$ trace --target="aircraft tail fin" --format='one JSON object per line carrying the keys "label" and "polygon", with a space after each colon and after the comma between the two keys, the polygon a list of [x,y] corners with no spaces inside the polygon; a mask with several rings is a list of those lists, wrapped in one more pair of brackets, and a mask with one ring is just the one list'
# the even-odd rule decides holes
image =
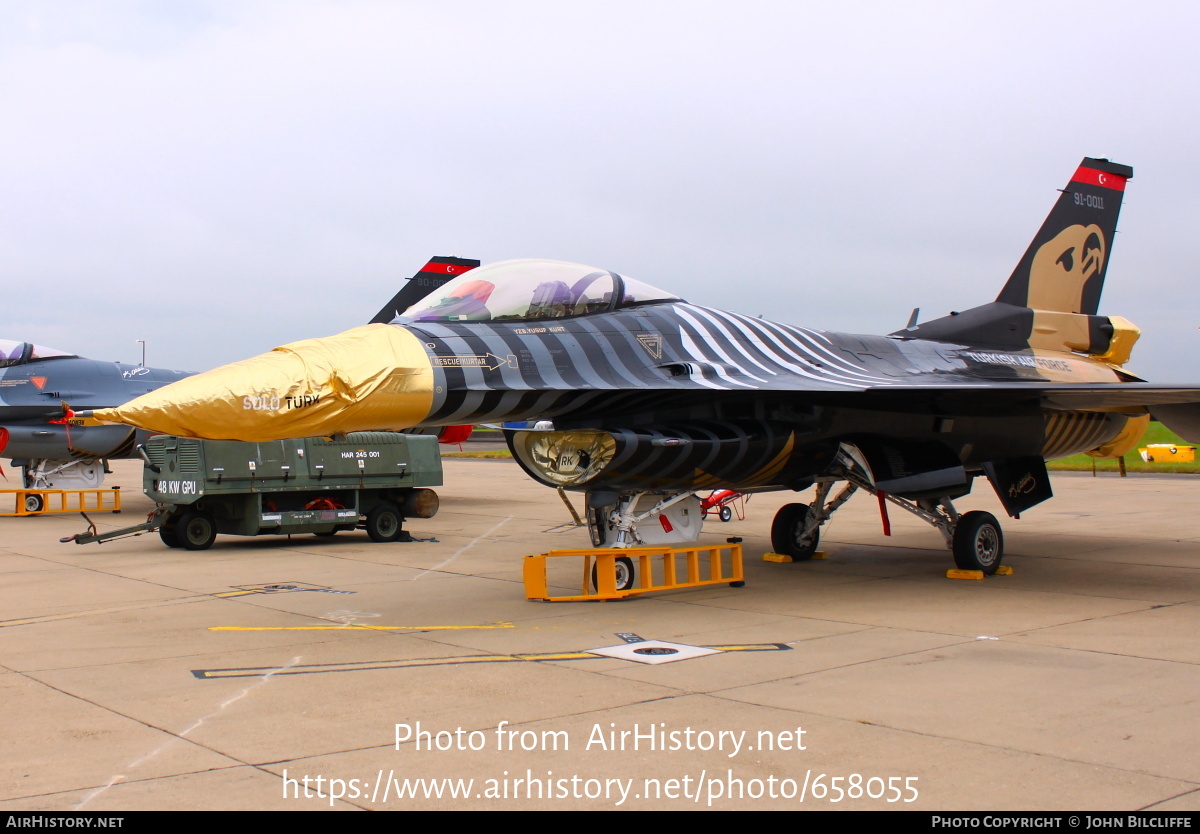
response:
{"label": "aircraft tail fin", "polygon": [[996,300],[1002,303],[1051,312],[1096,315],[1110,256],[1125,184],[1133,175],[1133,168],[1104,159],[1084,158]]}
{"label": "aircraft tail fin", "polygon": [[481,261],[450,256],[433,256],[368,323],[390,323],[396,316],[400,315],[411,306],[450,280],[480,265]]}

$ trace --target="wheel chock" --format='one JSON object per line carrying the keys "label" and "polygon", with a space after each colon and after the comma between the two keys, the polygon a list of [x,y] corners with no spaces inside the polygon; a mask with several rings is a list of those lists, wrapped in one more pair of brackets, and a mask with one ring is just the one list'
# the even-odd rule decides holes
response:
{"label": "wheel chock", "polygon": [[[783,554],[772,552],[765,552],[763,555],[763,561],[778,563],[790,563],[798,561],[787,554]],[[805,561],[814,560],[823,560],[827,559],[827,553],[823,551],[816,551]]]}
{"label": "wheel chock", "polygon": [[[987,578],[982,571],[951,569],[946,572],[946,578],[953,579],[981,580]],[[997,568],[994,575],[999,576],[1006,576],[1013,575],[1014,572],[1012,567],[1002,565]]]}

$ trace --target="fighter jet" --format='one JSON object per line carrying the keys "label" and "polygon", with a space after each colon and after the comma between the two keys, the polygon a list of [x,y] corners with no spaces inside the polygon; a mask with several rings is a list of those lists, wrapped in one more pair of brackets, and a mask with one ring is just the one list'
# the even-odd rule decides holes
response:
{"label": "fighter jet", "polygon": [[[106,460],[135,457],[137,448],[149,433],[120,425],[90,425],[78,419],[65,419],[61,402],[83,409],[115,406],[194,373],[91,360],[53,348],[0,339],[0,453],[23,469],[23,487],[47,489],[93,489],[103,484]],[[479,265],[479,260],[435,256],[415,273],[371,321],[388,321],[440,285]],[[26,499],[29,511],[41,510],[41,496],[30,495]]]}
{"label": "fighter jet", "polygon": [[909,511],[939,529],[960,568],[993,574],[1002,562],[1001,524],[988,512],[959,513],[953,502],[970,492],[977,477],[989,480],[1007,514],[1015,517],[1053,495],[1044,461],[1087,451],[1115,456],[1135,444],[1151,413],[1193,441],[1200,441],[1200,388],[1150,385],[1124,369],[1140,330],[1123,318],[1097,314],[1121,201],[1133,169],[1104,159],[1084,158],[994,302],[898,330],[883,336],[843,334],[787,325],[688,303],[678,295],[605,269],[557,261],[519,260],[486,265],[450,282],[391,322],[297,343],[178,383],[93,416],[180,435],[255,440],[425,425],[536,420],[544,430],[509,432],[508,445],[523,470],[542,484],[585,492],[590,528],[597,547],[690,541],[700,534],[699,489],[816,491],[809,500],[784,505],[770,526],[773,549],[800,561],[813,556],[822,524],[858,489],[877,496],[886,531],[889,505]]}
{"label": "fighter jet", "polygon": [[[50,489],[85,489],[99,487],[104,479],[104,459],[130,457],[136,444],[148,434],[124,425],[90,426],[63,418],[62,401],[93,407],[116,405],[190,375],[184,372],[87,359],[67,352],[28,343],[0,339],[0,454],[13,459],[13,464],[23,468],[23,486]],[[32,495],[27,498],[31,512],[41,509],[41,497]]]}

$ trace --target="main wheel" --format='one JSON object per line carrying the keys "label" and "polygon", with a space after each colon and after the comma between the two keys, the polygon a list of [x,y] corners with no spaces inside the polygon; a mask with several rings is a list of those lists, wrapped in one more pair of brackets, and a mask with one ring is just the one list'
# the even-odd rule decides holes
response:
{"label": "main wheel", "polygon": [[972,511],[961,516],[955,526],[953,538],[953,556],[958,569],[982,571],[985,575],[993,575],[1001,564],[1003,553],[1003,539],[1000,525],[994,516],[989,513],[980,511]]}
{"label": "main wheel", "polygon": [[[632,589],[635,583],[635,574],[634,563],[630,557],[621,556],[614,559],[615,578],[616,591],[626,591]],[[599,589],[597,574],[597,564],[593,564],[592,571],[592,584],[595,589]]]}
{"label": "main wheel", "polygon": [[25,512],[30,513],[40,513],[43,509],[45,504],[43,496],[38,494],[26,494],[24,500]]}
{"label": "main wheel", "polygon": [[730,507],[726,506],[722,506],[719,513],[719,517],[722,522],[729,522],[732,517],[732,511]]}
{"label": "main wheel", "polygon": [[365,525],[368,535],[372,541],[382,543],[395,541],[400,537],[402,530],[402,518],[399,510],[394,504],[386,503],[375,506],[368,512]]}
{"label": "main wheel", "polygon": [[174,529],[174,534],[180,545],[189,550],[196,551],[208,549],[214,543],[216,536],[215,525],[211,516],[201,510],[187,510],[179,518]]}
{"label": "main wheel", "polygon": [[803,535],[811,512],[809,505],[798,503],[793,503],[782,506],[773,520],[771,531],[772,546],[775,552],[791,556],[793,560],[802,561],[811,559],[817,548],[819,541],[819,530],[815,530],[805,539]]}

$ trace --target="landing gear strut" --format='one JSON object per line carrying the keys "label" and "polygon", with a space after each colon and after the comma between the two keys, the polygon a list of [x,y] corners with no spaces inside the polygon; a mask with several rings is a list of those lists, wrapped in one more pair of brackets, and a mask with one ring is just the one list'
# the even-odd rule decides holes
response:
{"label": "landing gear strut", "polygon": [[589,526],[594,547],[607,546],[621,548],[695,541],[699,534],[703,520],[699,498],[692,492],[655,493],[639,491],[612,495],[612,502],[598,507],[589,495]]}
{"label": "landing gear strut", "polygon": [[25,488],[46,489],[95,489],[100,487],[104,480],[105,470],[105,462],[95,458],[82,458],[71,460],[31,459],[23,466],[23,480]]}
{"label": "landing gear strut", "polygon": [[773,548],[776,552],[791,556],[793,560],[802,561],[811,559],[819,542],[819,529],[860,487],[856,483],[848,481],[839,493],[829,502],[825,502],[836,482],[831,480],[818,483],[812,506],[798,503],[785,505],[778,511],[772,524],[771,538]]}

